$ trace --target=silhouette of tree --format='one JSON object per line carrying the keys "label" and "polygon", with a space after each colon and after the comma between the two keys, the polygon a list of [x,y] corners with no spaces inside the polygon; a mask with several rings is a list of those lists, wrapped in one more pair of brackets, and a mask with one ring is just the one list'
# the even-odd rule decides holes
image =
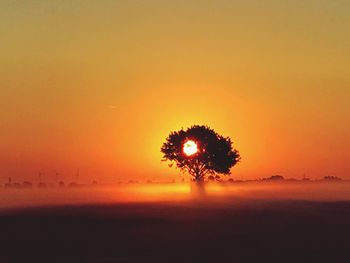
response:
{"label": "silhouette of tree", "polygon": [[273,181],[284,180],[284,177],[280,175],[273,175],[268,178],[262,180],[269,180]]}
{"label": "silhouette of tree", "polygon": [[[162,161],[170,161],[169,168],[175,164],[181,170],[188,173],[193,177],[195,181],[203,181],[206,175],[210,175],[215,176],[219,174],[230,175],[230,169],[240,161],[240,156],[238,151],[233,148],[231,139],[228,137],[223,137],[207,126],[194,125],[186,130],[172,131],[161,148],[163,155]],[[190,150],[186,151],[187,145]]]}

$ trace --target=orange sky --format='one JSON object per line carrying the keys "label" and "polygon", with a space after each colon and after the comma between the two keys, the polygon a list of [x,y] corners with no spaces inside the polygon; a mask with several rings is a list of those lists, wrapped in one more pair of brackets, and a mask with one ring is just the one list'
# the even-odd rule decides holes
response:
{"label": "orange sky", "polygon": [[42,0],[33,2],[0,1],[0,180],[5,181],[9,175],[16,180],[36,180],[39,170],[46,181],[56,181],[55,171],[60,174],[58,178],[75,181],[74,174],[79,167],[81,181],[97,180],[107,182],[135,179],[167,180],[178,177],[179,172],[160,162],[160,146],[170,131],[196,124],[207,124],[223,135],[231,137],[242,156],[242,162],[232,170],[234,178],[245,179],[265,177],[276,173],[299,178],[305,174],[315,179],[330,174],[350,179],[350,105],[350,37],[349,2],[339,0],[298,2],[292,1],[174,1],[47,1]]}

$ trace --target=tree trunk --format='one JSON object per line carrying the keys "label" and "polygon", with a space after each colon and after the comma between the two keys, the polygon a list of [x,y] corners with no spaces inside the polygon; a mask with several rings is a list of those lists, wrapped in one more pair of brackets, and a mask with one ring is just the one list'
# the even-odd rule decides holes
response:
{"label": "tree trunk", "polygon": [[198,172],[199,173],[196,173],[194,180],[197,182],[203,182],[204,180],[204,175]]}

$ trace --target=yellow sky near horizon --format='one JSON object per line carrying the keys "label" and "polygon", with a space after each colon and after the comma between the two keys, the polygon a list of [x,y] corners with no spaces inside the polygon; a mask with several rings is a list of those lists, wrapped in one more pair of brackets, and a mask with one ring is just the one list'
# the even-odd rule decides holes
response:
{"label": "yellow sky near horizon", "polygon": [[304,175],[315,178],[330,174],[350,179],[350,139],[350,74],[350,2],[341,0],[327,1],[256,1],[95,1],[70,0],[0,1],[0,180],[4,181],[9,175],[18,180],[36,180],[38,171],[42,171],[48,180],[55,180],[55,170],[66,180],[70,180],[79,167],[82,181],[95,179],[108,182],[133,179],[170,180],[177,177],[178,171],[161,162],[160,147],[170,131],[196,124],[206,124],[225,136],[231,136],[242,156],[242,162],[232,170],[234,178],[247,179],[264,177],[274,174],[300,178]]}

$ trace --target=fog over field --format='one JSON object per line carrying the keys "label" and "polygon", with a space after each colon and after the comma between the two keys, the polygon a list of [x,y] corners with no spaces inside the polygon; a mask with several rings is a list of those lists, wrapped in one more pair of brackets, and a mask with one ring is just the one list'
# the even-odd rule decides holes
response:
{"label": "fog over field", "polygon": [[2,249],[0,256],[0,262],[95,262],[222,262],[263,262],[294,263],[327,262],[346,263],[350,262],[350,249],[348,241],[350,233],[350,194],[348,182],[318,182],[276,183],[258,182],[260,183],[209,184],[204,189],[188,184],[124,184],[106,187],[100,186],[94,187],[39,189],[0,189],[0,245]]}
{"label": "fog over field", "polygon": [[259,200],[294,200],[317,201],[350,201],[350,182],[345,181],[341,182],[250,182],[230,184],[216,183],[209,183],[204,186],[199,187],[194,184],[188,183],[181,183],[158,184],[154,183],[146,184],[121,184],[104,186],[67,188],[50,188],[40,189],[36,188],[28,189],[0,189],[0,209],[33,207],[63,205],[106,204],[154,202],[182,203],[187,202],[201,203],[203,204],[212,202],[233,205],[241,202]]}

